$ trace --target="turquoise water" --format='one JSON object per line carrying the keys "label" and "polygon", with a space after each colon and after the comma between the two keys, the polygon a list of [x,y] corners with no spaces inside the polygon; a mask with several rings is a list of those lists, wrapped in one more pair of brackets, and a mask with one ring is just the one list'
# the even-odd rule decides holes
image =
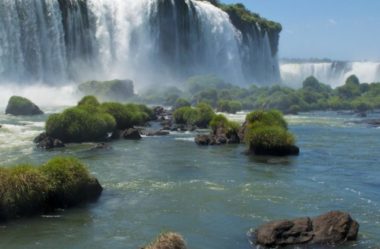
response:
{"label": "turquoise water", "polygon": [[[347,211],[361,224],[359,241],[340,248],[380,248],[380,167],[379,162],[380,130],[351,122],[359,119],[352,116],[340,116],[335,113],[313,113],[287,117],[291,129],[296,135],[301,151],[300,156],[288,158],[250,157],[243,155],[244,145],[213,147],[197,147],[193,141],[194,133],[174,133],[165,137],[147,137],[140,141],[119,141],[112,143],[112,150],[91,150],[92,144],[74,145],[61,150],[49,152],[35,149],[31,141],[42,129],[47,115],[33,118],[16,118],[0,115],[0,161],[0,165],[12,165],[22,162],[41,163],[56,155],[74,155],[83,160],[104,186],[105,190],[98,202],[71,210],[57,212],[51,215],[19,220],[0,226],[0,248],[13,249],[114,248],[139,248],[163,231],[177,231],[183,235],[192,249],[251,249],[246,234],[248,230],[270,220],[306,216],[312,216],[336,209]],[[234,119],[241,120],[243,115],[234,115]]]}

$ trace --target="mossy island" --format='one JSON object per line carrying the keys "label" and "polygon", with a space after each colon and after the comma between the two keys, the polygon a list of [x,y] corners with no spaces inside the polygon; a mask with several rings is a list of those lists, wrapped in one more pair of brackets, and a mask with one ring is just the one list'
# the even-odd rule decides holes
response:
{"label": "mossy island", "polygon": [[88,81],[80,84],[78,87],[79,92],[85,95],[92,95],[104,101],[108,101],[112,100],[119,101],[124,101],[131,97],[135,96],[134,89],[134,84],[132,80],[127,79],[123,80],[115,79],[114,80],[104,81]]}
{"label": "mossy island", "polygon": [[38,106],[28,99],[20,96],[13,96],[9,99],[5,112],[7,114],[18,116],[24,116],[39,115],[43,114],[43,112]]}
{"label": "mossy island", "polygon": [[62,113],[51,115],[48,119],[45,126],[47,137],[58,139],[64,143],[100,142],[101,141],[105,141],[111,138],[120,138],[120,131],[139,126],[145,125],[146,123],[154,118],[153,111],[145,105],[133,104],[125,104],[114,102],[106,102],[101,104],[94,96],[86,96],[79,102],[77,106],[64,110]]}
{"label": "mossy island", "polygon": [[58,209],[64,209],[76,206],[80,204],[97,200],[103,189],[96,178],[92,177],[85,165],[75,158],[67,157],[56,157],[42,165],[36,166],[28,164],[23,164],[12,167],[0,167],[0,220],[1,222],[20,217],[30,216],[52,212]]}

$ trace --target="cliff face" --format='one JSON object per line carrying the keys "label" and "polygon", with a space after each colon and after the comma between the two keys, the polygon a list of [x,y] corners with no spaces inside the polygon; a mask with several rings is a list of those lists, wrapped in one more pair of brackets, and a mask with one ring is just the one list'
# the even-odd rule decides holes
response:
{"label": "cliff face", "polygon": [[198,74],[216,74],[232,82],[243,84],[252,83],[276,83],[280,80],[277,57],[278,43],[281,25],[266,20],[248,11],[241,5],[215,6],[203,1],[191,0],[112,0],[60,0],[52,1],[42,0],[32,6],[28,0],[20,0],[16,4],[11,1],[0,2],[0,8],[10,10],[0,17],[0,33],[6,34],[0,41],[0,50],[5,52],[0,54],[0,79],[17,75],[18,80],[29,79],[51,83],[62,81],[114,77],[134,78],[136,82],[156,82],[179,81],[187,77]]}

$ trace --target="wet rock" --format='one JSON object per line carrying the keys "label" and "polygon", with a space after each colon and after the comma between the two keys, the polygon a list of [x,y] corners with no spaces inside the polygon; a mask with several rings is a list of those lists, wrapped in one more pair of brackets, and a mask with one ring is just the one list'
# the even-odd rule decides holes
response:
{"label": "wet rock", "polygon": [[50,137],[45,133],[41,133],[41,134],[37,136],[34,140],[34,143],[36,143],[38,148],[46,149],[47,150],[57,148],[61,148],[65,147],[65,145],[61,140]]}
{"label": "wet rock", "polygon": [[304,244],[338,245],[348,241],[356,240],[357,238],[359,228],[359,224],[347,213],[339,211],[333,211],[314,218],[305,217],[292,220],[286,220],[270,222],[261,226],[255,231],[249,233],[251,242],[257,244],[268,247],[284,246]]}
{"label": "wet rock", "polygon": [[38,115],[43,114],[39,107],[32,102],[30,100],[23,97],[17,96],[12,96],[9,100],[6,109],[5,113],[17,116],[24,115]]}
{"label": "wet rock", "polygon": [[181,235],[176,233],[171,232],[167,232],[160,235],[152,242],[148,245],[142,248],[143,249],[186,249],[186,243]]}
{"label": "wet rock", "polygon": [[212,141],[210,135],[197,135],[195,138],[195,143],[199,145],[210,145],[210,144]]}
{"label": "wet rock", "polygon": [[149,131],[143,130],[142,133],[143,135],[148,136],[166,136],[170,134],[170,132],[165,130],[153,131]]}
{"label": "wet rock", "polygon": [[96,144],[93,148],[92,146],[91,150],[108,150],[112,149],[112,146],[106,143],[100,143]]}
{"label": "wet rock", "polygon": [[124,139],[131,140],[140,140],[142,138],[138,129],[131,128],[126,130],[125,130],[122,135]]}

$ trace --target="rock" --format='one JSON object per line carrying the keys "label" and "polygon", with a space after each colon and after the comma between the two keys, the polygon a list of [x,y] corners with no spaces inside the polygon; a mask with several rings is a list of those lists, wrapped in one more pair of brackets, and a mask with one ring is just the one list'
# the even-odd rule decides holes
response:
{"label": "rock", "polygon": [[92,146],[91,150],[108,150],[112,149],[112,146],[106,143],[100,143],[96,144],[93,148]]}
{"label": "rock", "polygon": [[214,145],[233,144],[239,144],[240,140],[239,135],[235,132],[231,131],[227,131],[224,127],[218,127],[213,131],[209,133],[211,134],[205,135],[199,135],[195,137],[195,142],[199,145]]}
{"label": "rock", "polygon": [[286,220],[270,222],[261,226],[255,231],[249,233],[251,242],[257,244],[268,247],[295,245],[304,244],[313,244],[336,245],[349,241],[356,240],[359,228],[359,224],[347,213],[339,211],[333,211],[311,219],[309,217],[290,220]]}
{"label": "rock", "polygon": [[34,140],[34,143],[36,143],[38,148],[47,149],[47,150],[57,148],[61,148],[65,147],[65,145],[61,140],[50,137],[45,133],[41,133],[41,134],[37,136]]}
{"label": "rock", "polygon": [[351,216],[347,213],[342,212],[338,211],[333,211],[314,218],[312,221],[314,234],[313,243],[332,244],[339,244],[343,242],[348,241],[356,240],[359,228],[359,224],[351,218]]}
{"label": "rock", "polygon": [[210,135],[197,135],[195,138],[195,143],[199,145],[210,145],[211,141]]}
{"label": "rock", "polygon": [[131,140],[140,140],[142,138],[139,131],[138,130],[138,129],[131,128],[124,131],[123,135],[122,135],[124,139]]}
{"label": "rock", "polygon": [[149,131],[143,130],[142,133],[143,135],[148,136],[165,136],[170,134],[170,132],[165,130],[153,131]]}
{"label": "rock", "polygon": [[186,243],[181,235],[176,233],[171,232],[167,232],[160,235],[151,243],[147,246],[143,247],[143,249],[186,249]]}
{"label": "rock", "polygon": [[39,107],[29,100],[23,97],[17,96],[12,96],[9,100],[6,109],[5,113],[17,116],[24,115],[38,115],[43,114]]}
{"label": "rock", "polygon": [[255,155],[259,155],[278,156],[294,156],[299,155],[300,151],[299,147],[298,147],[294,145],[289,145],[287,146],[281,146],[273,147],[269,149],[267,148],[259,147],[253,148],[253,152]]}

